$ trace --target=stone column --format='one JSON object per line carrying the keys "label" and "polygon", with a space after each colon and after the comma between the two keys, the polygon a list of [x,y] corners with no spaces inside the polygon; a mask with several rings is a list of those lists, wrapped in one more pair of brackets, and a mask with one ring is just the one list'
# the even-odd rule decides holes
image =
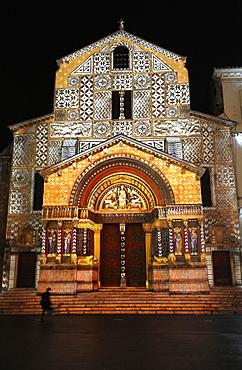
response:
{"label": "stone column", "polygon": [[96,224],[94,230],[94,256],[97,258],[99,266],[98,271],[98,287],[102,286],[101,285],[100,278],[100,247],[101,231],[103,227],[103,225],[101,224]]}
{"label": "stone column", "polygon": [[149,288],[148,277],[149,262],[151,257],[151,232],[152,232],[151,228],[151,224],[143,224],[143,229],[145,233],[145,240],[146,258],[146,286],[147,290]]}

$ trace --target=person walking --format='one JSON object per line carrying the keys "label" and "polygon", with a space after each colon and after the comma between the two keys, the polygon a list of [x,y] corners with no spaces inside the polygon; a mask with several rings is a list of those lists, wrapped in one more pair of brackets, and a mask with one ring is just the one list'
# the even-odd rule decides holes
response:
{"label": "person walking", "polygon": [[50,295],[51,287],[47,288],[45,292],[43,294],[42,292],[40,304],[42,307],[41,322],[44,322],[44,315],[46,311],[49,311],[53,316],[54,314],[54,308],[52,307],[52,303],[50,299]]}

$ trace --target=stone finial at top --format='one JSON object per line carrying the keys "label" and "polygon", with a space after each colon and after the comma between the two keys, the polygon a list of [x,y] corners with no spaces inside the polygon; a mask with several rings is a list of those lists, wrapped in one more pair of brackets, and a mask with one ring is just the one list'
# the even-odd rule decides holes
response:
{"label": "stone finial at top", "polygon": [[121,30],[124,30],[124,26],[125,22],[121,17],[119,21],[118,20],[119,25],[119,29]]}

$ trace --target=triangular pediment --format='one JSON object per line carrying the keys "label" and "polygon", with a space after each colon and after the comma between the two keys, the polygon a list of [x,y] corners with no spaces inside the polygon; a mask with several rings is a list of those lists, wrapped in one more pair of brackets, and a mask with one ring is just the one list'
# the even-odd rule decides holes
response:
{"label": "triangular pediment", "polygon": [[74,163],[87,157],[91,159],[93,155],[99,151],[103,151],[105,153],[110,147],[118,144],[123,145],[127,144],[135,148],[153,155],[155,157],[157,157],[161,160],[165,161],[169,164],[173,163],[180,167],[188,170],[202,176],[204,169],[201,167],[171,155],[144,143],[132,138],[130,138],[124,135],[120,134],[109,139],[81,153],[79,153],[67,159],[41,171],[40,174],[44,177],[49,175],[73,164]]}
{"label": "triangular pediment", "polygon": [[87,46],[68,55],[58,60],[59,63],[67,62],[84,54],[98,48],[102,47],[100,51],[109,50],[109,43],[119,39],[122,37],[134,43],[135,50],[142,50],[141,47],[146,47],[152,51],[160,53],[174,60],[178,61],[181,60],[185,62],[186,58],[152,43],[141,38],[124,30],[120,30],[113,33]]}

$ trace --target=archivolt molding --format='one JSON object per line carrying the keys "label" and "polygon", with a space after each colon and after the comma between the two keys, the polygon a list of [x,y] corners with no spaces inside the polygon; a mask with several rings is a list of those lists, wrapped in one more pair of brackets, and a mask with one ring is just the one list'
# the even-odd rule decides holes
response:
{"label": "archivolt molding", "polygon": [[93,189],[87,202],[87,207],[96,210],[121,210],[125,209],[136,210],[148,210],[153,208],[157,203],[156,197],[149,185],[133,174],[127,173],[121,173],[119,174],[112,174],[99,181]]}
{"label": "archivolt molding", "polygon": [[129,168],[137,170],[139,172],[143,173],[150,178],[159,189],[163,198],[165,204],[175,204],[174,195],[171,187],[168,180],[164,176],[155,166],[145,161],[129,155],[127,156],[123,155],[122,157],[118,156],[113,156],[105,157],[105,159],[101,159],[97,162],[91,164],[77,179],[72,191],[70,199],[70,205],[80,205],[80,201],[85,190],[90,182],[93,181],[96,176],[100,175],[103,171],[114,170],[111,172],[115,172],[115,167],[127,167],[127,173]]}

